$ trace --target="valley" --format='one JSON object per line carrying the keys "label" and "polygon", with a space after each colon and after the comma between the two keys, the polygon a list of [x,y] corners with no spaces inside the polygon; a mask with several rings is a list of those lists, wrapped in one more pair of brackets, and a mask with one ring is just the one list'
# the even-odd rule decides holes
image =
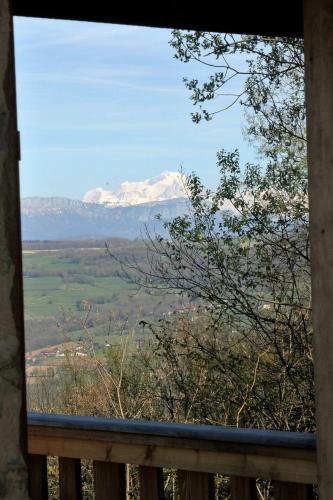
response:
{"label": "valley", "polygon": [[79,350],[85,345],[84,352],[89,348],[102,353],[105,347],[119,343],[125,336],[131,336],[131,343],[139,343],[146,340],[147,331],[140,326],[140,321],[155,321],[164,316],[181,310],[184,306],[177,295],[162,295],[156,291],[149,293],[145,290],[139,290],[134,282],[134,275],[130,276],[115,259],[111,258],[105,247],[106,243],[119,260],[130,257],[145,266],[146,256],[146,247],[142,240],[133,241],[117,238],[111,238],[107,240],[55,241],[23,242],[24,295],[25,309],[26,361],[30,371],[32,366],[41,365],[59,364],[69,351],[80,358],[84,357]]}

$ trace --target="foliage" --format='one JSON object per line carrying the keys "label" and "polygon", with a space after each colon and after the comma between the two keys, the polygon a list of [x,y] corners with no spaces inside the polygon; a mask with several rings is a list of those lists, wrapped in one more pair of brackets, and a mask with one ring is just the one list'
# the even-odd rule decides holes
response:
{"label": "foliage", "polygon": [[197,78],[183,79],[191,95],[191,100],[198,110],[192,114],[193,121],[198,124],[202,119],[210,120],[215,116],[222,113],[238,102],[243,106],[248,120],[247,135],[250,141],[256,145],[264,156],[276,160],[280,158],[293,162],[304,161],[306,150],[304,79],[304,59],[303,40],[299,39],[246,35],[220,34],[204,32],[186,32],[174,30],[170,44],[175,50],[175,57],[185,63],[192,61],[198,62],[211,70],[211,74],[201,82]]}
{"label": "foliage", "polygon": [[[260,425],[265,427],[310,430],[314,425],[310,269],[306,183],[306,171],[298,166],[292,170],[283,170],[279,165],[270,164],[264,172],[258,166],[248,165],[241,172],[237,153],[219,153],[220,184],[214,193],[204,188],[195,173],[188,177],[187,183],[192,209],[192,215],[164,223],[169,232],[169,239],[151,239],[148,243],[151,267],[148,272],[136,265],[137,281],[141,286],[162,289],[168,292],[180,291],[190,298],[200,298],[211,318],[206,325],[215,343],[215,330],[222,332],[229,348],[210,347],[209,337],[188,331],[189,338],[195,336],[197,345],[201,345],[201,353],[206,353],[205,361],[219,360],[221,374],[230,364],[238,367],[238,377],[243,378],[243,383],[234,384],[232,393],[239,396],[239,407],[244,396],[244,385],[249,386],[256,401],[250,417],[244,421],[228,419],[229,424]],[[163,327],[165,338],[172,336],[173,341],[166,344],[162,339],[161,331],[157,337],[165,355],[182,351],[184,347],[180,339],[174,336],[174,328]],[[264,405],[271,407],[263,422]],[[256,374],[253,385],[246,380]],[[269,394],[264,387],[271,385]],[[187,348],[193,344],[186,342]]]}
{"label": "foliage", "polygon": [[[184,295],[191,299],[199,299],[205,304],[208,320],[205,331],[211,334],[196,333],[192,325],[186,332],[186,342],[175,333],[174,325],[151,326],[172,374],[173,388],[169,393],[179,394],[179,376],[184,374],[184,369],[175,370],[183,361],[191,371],[192,354],[199,366],[205,367],[213,378],[217,372],[211,368],[212,361],[219,370],[220,382],[231,390],[224,395],[233,410],[225,417],[227,423],[295,430],[314,430],[314,414],[310,266],[309,248],[304,95],[302,42],[298,40],[274,39],[252,36],[217,35],[198,32],[190,33],[175,31],[171,43],[176,50],[176,57],[185,63],[193,59],[211,67],[214,72],[202,85],[196,79],[184,80],[199,111],[191,116],[195,122],[211,118],[239,100],[246,109],[248,121],[247,135],[258,146],[262,160],[260,165],[247,164],[241,167],[238,153],[221,150],[217,155],[220,181],[216,191],[207,190],[195,173],[188,176],[186,184],[191,210],[189,215],[165,222],[168,238],[150,234],[147,241],[150,270],[128,261],[124,265],[137,273],[136,281],[140,286]],[[210,101],[227,97],[226,86],[237,77],[243,78],[243,87],[227,106],[217,111],[209,111],[201,106]],[[240,53],[247,56],[243,69],[235,68],[231,59]],[[206,420],[207,400],[197,415]],[[225,415],[221,398],[216,398],[221,402],[220,421]],[[190,387],[195,370],[185,381]],[[224,341],[216,344],[217,331]],[[200,391],[202,402],[207,397]],[[214,421],[219,420],[216,416],[209,416]]]}

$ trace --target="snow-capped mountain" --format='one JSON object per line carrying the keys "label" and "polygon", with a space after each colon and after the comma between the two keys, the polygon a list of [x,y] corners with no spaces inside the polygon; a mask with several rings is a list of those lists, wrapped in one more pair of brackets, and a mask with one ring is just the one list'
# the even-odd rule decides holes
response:
{"label": "snow-capped mountain", "polygon": [[[22,234],[24,240],[48,240],[104,237],[103,236],[133,238],[141,237],[147,229],[152,235],[156,230],[158,234],[168,236],[163,224],[163,220],[172,220],[176,217],[188,214],[190,203],[186,195],[184,177],[179,173],[166,171],[156,177],[142,181],[134,182],[127,181],[122,183],[119,189],[113,191],[100,188],[89,191],[83,196],[83,201],[57,197],[38,197],[22,198],[21,205]],[[231,203],[226,201],[220,209],[235,210]],[[156,218],[157,213],[161,215],[161,219]]]}
{"label": "snow-capped mountain", "polygon": [[93,189],[85,193],[83,197],[83,202],[91,203],[103,204],[110,207],[132,206],[147,203],[152,203],[175,199],[183,198],[186,196],[184,188],[184,180],[181,173],[167,171],[160,174],[159,176],[141,181],[135,182],[126,181],[121,184],[119,189],[113,191],[100,188]]}
{"label": "snow-capped mountain", "polygon": [[82,201],[58,197],[37,197],[23,198],[21,201],[22,239],[62,239],[88,237],[117,236],[129,238],[139,237],[145,231],[145,227],[151,231],[157,230],[161,233],[165,232],[162,222],[156,219],[157,214],[168,220],[186,213],[188,209],[182,175],[176,172],[164,172],[157,177],[137,182],[123,182],[118,190],[110,191],[99,188],[87,192],[84,196]]}

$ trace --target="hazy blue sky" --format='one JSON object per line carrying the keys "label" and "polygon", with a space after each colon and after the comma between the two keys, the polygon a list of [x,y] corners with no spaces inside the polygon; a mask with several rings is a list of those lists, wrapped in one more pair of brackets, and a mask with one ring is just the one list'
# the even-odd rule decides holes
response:
{"label": "hazy blue sky", "polygon": [[15,18],[15,43],[19,126],[21,133],[22,160],[21,165],[21,196],[64,196],[80,199],[87,190],[97,187],[114,188],[123,180],[142,180],[168,170],[178,171],[182,165],[185,171],[197,171],[210,186],[217,180],[216,151],[222,147],[229,149],[239,147],[243,161],[250,160],[253,154],[242,138],[241,129],[244,123],[241,109],[236,107],[212,121],[196,125],[189,119],[193,108],[182,80],[183,76],[203,78],[208,70],[199,64],[183,64],[173,58],[173,49],[168,45],[170,30],[64,21]]}

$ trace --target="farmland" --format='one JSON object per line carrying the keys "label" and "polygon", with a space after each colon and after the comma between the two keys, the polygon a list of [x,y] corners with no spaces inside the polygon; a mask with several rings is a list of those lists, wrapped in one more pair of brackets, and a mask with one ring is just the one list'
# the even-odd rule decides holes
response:
{"label": "farmland", "polygon": [[[165,296],[158,294],[149,294],[143,290],[138,290],[128,274],[116,260],[112,259],[106,250],[104,241],[81,242],[46,242],[24,243],[23,250],[24,288],[26,344],[26,351],[48,347],[65,341],[82,339],[84,335],[89,334],[97,344],[104,345],[107,337],[112,342],[116,342],[118,335],[135,331],[135,339],[144,334],[138,323],[143,319],[157,318],[180,307],[177,297]],[[141,240],[132,242],[120,239],[111,242],[112,252],[120,260],[131,256],[144,265],[146,257],[145,247]]]}

